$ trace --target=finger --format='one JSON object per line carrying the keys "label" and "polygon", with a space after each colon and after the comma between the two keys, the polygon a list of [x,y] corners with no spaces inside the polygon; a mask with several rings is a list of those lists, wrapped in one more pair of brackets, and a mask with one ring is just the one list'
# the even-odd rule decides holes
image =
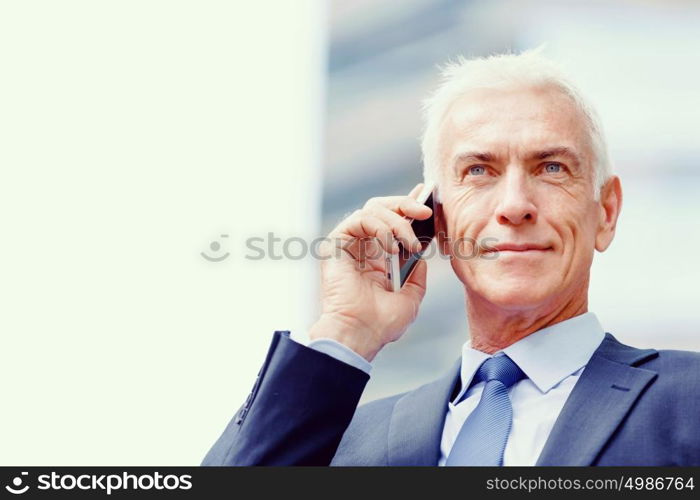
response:
{"label": "finger", "polygon": [[331,242],[331,247],[348,255],[355,260],[364,260],[367,256],[366,250],[374,248],[369,244],[376,239],[380,244],[385,243],[387,247],[382,247],[384,251],[396,253],[399,251],[398,243],[395,242],[391,229],[379,219],[362,210],[357,210],[344,220],[330,233],[328,238]]}
{"label": "finger", "polygon": [[423,183],[419,183],[409,192],[408,196],[413,198],[416,199],[422,190],[424,185]]}
{"label": "finger", "polygon": [[371,271],[376,270],[385,271],[386,253],[376,238],[365,238],[361,239],[353,239],[344,250],[352,256],[359,271]]}
{"label": "finger", "polygon": [[394,234],[391,228],[386,222],[367,211],[360,210],[348,219],[348,223],[344,230],[345,233],[358,239],[367,238],[377,238],[379,243],[386,252],[393,253],[398,253],[399,249],[397,243],[394,239]]}
{"label": "finger", "polygon": [[366,202],[364,208],[371,211],[375,210],[379,207],[384,207],[402,216],[422,220],[426,219],[431,216],[432,211],[429,207],[416,201],[415,199],[408,196],[391,196],[387,197],[380,197],[372,198]]}
{"label": "finger", "polygon": [[375,271],[379,271],[384,278],[386,270],[386,252],[377,241],[377,239],[372,239],[370,240],[366,240],[367,248],[365,251],[364,259],[358,262],[360,271],[367,271],[371,272]]}
{"label": "finger", "polygon": [[421,243],[418,239],[408,219],[392,211],[385,207],[377,206],[370,212],[375,216],[383,221],[392,230],[393,234],[403,247],[412,252],[416,252],[421,250]]}

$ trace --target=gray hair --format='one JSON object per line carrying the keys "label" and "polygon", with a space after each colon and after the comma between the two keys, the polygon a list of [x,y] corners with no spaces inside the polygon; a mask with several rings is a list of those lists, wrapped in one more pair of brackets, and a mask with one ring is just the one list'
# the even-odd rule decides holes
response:
{"label": "gray hair", "polygon": [[598,201],[601,187],[612,173],[612,169],[600,119],[593,107],[567,77],[561,68],[541,54],[543,46],[517,54],[500,54],[482,58],[466,59],[460,56],[455,62],[449,62],[441,68],[441,81],[436,90],[423,102],[424,128],[422,139],[423,174],[426,182],[437,182],[437,175],[440,162],[440,134],[444,118],[453,102],[472,89],[517,86],[553,86],[571,98],[574,103],[585,116],[594,158],[594,196]]}

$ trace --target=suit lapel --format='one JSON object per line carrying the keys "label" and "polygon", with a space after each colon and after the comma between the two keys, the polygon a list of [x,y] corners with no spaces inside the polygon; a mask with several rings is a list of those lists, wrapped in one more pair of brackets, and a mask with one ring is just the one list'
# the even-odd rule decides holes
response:
{"label": "suit lapel", "polygon": [[396,402],[390,423],[388,441],[388,465],[397,466],[413,466],[418,465],[433,466],[437,465],[439,459],[440,445],[448,401],[460,373],[461,359],[458,359],[449,372],[441,378],[431,383],[422,386],[408,393]]}
{"label": "suit lapel", "polygon": [[536,465],[541,466],[553,465],[582,466],[591,465],[612,434],[616,430],[635,402],[656,377],[657,372],[632,366],[658,354],[654,349],[643,350],[630,347],[620,343],[608,332],[605,338],[583,371],[566,402],[557,420],[538,460]]}

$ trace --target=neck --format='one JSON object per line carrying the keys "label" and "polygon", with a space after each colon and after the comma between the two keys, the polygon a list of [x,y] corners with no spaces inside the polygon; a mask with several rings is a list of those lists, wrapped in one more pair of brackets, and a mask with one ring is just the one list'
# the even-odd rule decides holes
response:
{"label": "neck", "polygon": [[480,351],[491,354],[503,349],[529,335],[541,329],[587,312],[587,287],[583,287],[582,293],[573,294],[566,302],[559,301],[555,304],[547,304],[527,309],[504,309],[482,297],[467,290],[467,314],[471,339],[471,347]]}

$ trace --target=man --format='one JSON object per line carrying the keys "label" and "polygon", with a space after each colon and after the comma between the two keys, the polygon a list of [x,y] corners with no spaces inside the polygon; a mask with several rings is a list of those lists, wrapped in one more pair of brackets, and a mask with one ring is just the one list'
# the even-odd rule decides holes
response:
{"label": "man", "polygon": [[[289,332],[276,332],[253,391],[204,460],[209,465],[700,465],[700,353],[639,349],[622,344],[605,332],[588,308],[588,286],[594,250],[603,252],[612,242],[622,201],[620,179],[612,175],[600,124],[592,108],[558,69],[535,50],[521,54],[460,61],[445,67],[442,86],[426,101],[426,126],[422,142],[425,179],[437,184],[436,222],[440,249],[451,257],[452,268],[464,286],[470,337],[455,365],[443,378],[408,392],[357,407],[374,357],[385,344],[398,340],[416,316],[425,291],[426,263],[422,261],[398,294],[384,289],[384,252],[397,253],[396,239],[419,248],[406,217],[427,219],[432,211],[414,201],[420,185],[408,196],[375,198],[340,223],[330,234],[322,263],[322,314],[310,331],[308,347],[289,339]],[[492,243],[468,249],[468,242],[482,242],[488,237]],[[359,252],[369,237],[372,251]]]}

